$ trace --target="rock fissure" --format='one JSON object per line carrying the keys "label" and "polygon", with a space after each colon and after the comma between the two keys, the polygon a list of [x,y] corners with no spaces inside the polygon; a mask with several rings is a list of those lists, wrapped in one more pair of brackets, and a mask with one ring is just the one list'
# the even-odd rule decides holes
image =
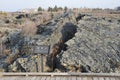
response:
{"label": "rock fissure", "polygon": [[[77,26],[69,22],[70,23],[66,23],[63,27],[61,31],[62,36],[60,38],[58,42],[53,45],[52,50],[49,56],[48,57],[47,65],[53,70],[55,69],[55,66],[56,62],[55,64],[57,57],[57,55],[61,53],[62,50],[66,50],[67,45],[65,45],[65,42],[69,40],[74,37],[76,32],[77,32]],[[49,61],[50,64],[48,64]],[[50,63],[50,61],[51,61],[51,62]]]}

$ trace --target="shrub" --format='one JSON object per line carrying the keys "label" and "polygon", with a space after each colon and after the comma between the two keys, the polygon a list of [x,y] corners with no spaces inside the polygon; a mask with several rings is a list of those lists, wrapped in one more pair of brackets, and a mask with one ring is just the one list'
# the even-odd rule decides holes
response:
{"label": "shrub", "polygon": [[29,45],[24,45],[21,51],[23,53],[19,55],[22,55],[20,56],[30,54],[32,53],[32,51]]}
{"label": "shrub", "polygon": [[69,9],[65,6],[64,9],[65,12]]}
{"label": "shrub", "polygon": [[48,12],[52,12],[53,9],[50,7],[48,8]]}
{"label": "shrub", "polygon": [[31,21],[27,21],[23,24],[22,28],[22,32],[25,36],[32,37],[35,33],[36,35],[37,28],[35,23]]}
{"label": "shrub", "polygon": [[43,11],[42,7],[40,7],[39,6],[38,11]]}
{"label": "shrub", "polygon": [[5,49],[7,50],[4,50],[2,54],[3,56],[7,56],[10,55],[11,51],[10,49]]}
{"label": "shrub", "polygon": [[48,11],[53,12],[51,11],[57,12],[59,10],[63,10],[62,7],[57,7],[56,4],[54,8],[49,7],[48,10]]}
{"label": "shrub", "polygon": [[7,13],[5,12],[0,11],[0,15],[7,16]]}
{"label": "shrub", "polygon": [[20,56],[17,54],[13,54],[9,56],[8,56],[6,60],[6,63],[9,64],[10,64],[18,58]]}
{"label": "shrub", "polygon": [[60,10],[63,10],[63,8],[61,7],[57,8]]}
{"label": "shrub", "polygon": [[55,6],[53,9],[53,11],[56,11],[57,13],[58,9],[56,5]]}

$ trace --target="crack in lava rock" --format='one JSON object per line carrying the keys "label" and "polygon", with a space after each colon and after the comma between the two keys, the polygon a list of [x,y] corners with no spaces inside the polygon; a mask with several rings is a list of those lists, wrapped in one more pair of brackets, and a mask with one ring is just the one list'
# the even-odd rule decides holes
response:
{"label": "crack in lava rock", "polygon": [[56,66],[55,67],[56,62],[55,64],[56,60],[56,56],[63,50],[65,50],[65,42],[73,38],[74,36],[77,31],[76,27],[77,29],[77,26],[70,22],[66,23],[62,28],[61,33],[62,35],[58,42],[54,44],[53,48],[52,46],[52,51],[48,57],[47,58],[47,64],[46,62],[47,66],[51,69],[47,71],[53,71],[54,70]]}

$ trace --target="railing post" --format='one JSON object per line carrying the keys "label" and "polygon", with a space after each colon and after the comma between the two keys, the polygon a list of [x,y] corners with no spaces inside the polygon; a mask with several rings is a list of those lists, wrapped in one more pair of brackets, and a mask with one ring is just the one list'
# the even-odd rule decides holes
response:
{"label": "railing post", "polygon": [[[49,54],[49,51],[50,51],[50,45],[36,45],[33,47],[33,53],[36,53],[38,55],[38,57],[40,60],[38,62],[40,61],[41,64],[41,72],[43,72],[44,71],[43,57],[44,57],[44,55],[46,55]],[[38,67],[37,67],[37,64],[36,64],[36,71]],[[40,58],[41,58],[41,59]],[[38,63],[39,64],[39,63]]]}
{"label": "railing post", "polygon": [[43,65],[43,54],[41,54],[41,72],[45,71],[44,70]]}
{"label": "railing post", "polygon": [[36,70],[36,72],[39,72],[38,68],[38,64],[36,60],[35,62]]}

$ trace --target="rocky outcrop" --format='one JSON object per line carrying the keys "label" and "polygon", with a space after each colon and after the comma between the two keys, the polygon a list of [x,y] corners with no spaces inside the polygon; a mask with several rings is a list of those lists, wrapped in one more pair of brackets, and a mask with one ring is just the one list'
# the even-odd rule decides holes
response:
{"label": "rocky outcrop", "polygon": [[[0,64],[4,66],[1,67],[5,69],[5,71],[9,71],[7,70],[9,65],[15,61],[19,56],[20,54],[20,50],[22,46],[20,45],[24,42],[22,37],[21,34],[21,30],[17,29],[3,28],[1,28],[2,31],[0,32],[4,33],[2,32],[3,30],[7,33],[3,35],[1,41],[2,39],[2,44],[1,42],[2,48],[2,53],[0,55],[2,58],[1,57],[1,61],[2,63]],[[2,62],[3,61],[4,59],[4,62]]]}
{"label": "rocky outcrop", "polygon": [[[45,55],[43,59],[44,70],[42,71],[64,72],[72,72],[70,71],[77,72],[92,72],[99,73],[103,72],[105,73],[110,72],[114,72],[119,73],[120,71],[120,25],[119,27],[120,21],[119,17],[115,17],[119,14],[115,14],[117,15],[113,17],[110,16],[104,17],[99,14],[99,16],[91,13],[90,15],[88,14],[78,14],[78,17],[75,17],[74,13],[72,11],[68,11],[68,12],[58,15],[52,19],[48,22],[48,21],[43,24],[39,24],[37,27],[37,34],[36,34],[30,38],[22,36],[20,29],[16,30],[10,29],[10,28],[5,31],[3,39],[4,46],[6,50],[5,52],[4,50],[4,55],[0,55],[0,71],[19,72],[41,72],[41,59],[40,55],[34,54],[31,50],[31,46],[38,45],[50,45],[51,47],[50,53],[49,56]],[[24,17],[19,18],[19,20],[26,18],[26,20],[33,20],[26,16],[22,16]],[[32,18],[37,19],[38,22],[40,20],[39,15],[38,13],[37,18],[33,13],[34,17]],[[4,31],[1,27],[0,32]],[[13,22],[8,23],[7,21],[7,25],[8,25]],[[0,22],[5,22],[1,20],[0,20]],[[36,20],[32,21],[36,22]]]}
{"label": "rocky outcrop", "polygon": [[[35,35],[30,41],[29,43],[28,41],[28,44],[35,45],[50,45],[52,50],[50,52],[51,54],[50,55],[46,57],[46,56],[44,56],[44,66],[45,70],[43,71],[52,71],[54,70],[53,67],[56,68],[55,63],[56,65],[56,56],[63,50],[65,50],[66,46],[64,43],[73,37],[76,31],[77,26],[70,22],[65,21],[68,23],[62,23],[62,20],[58,19],[56,20],[52,20],[48,23],[47,24],[43,24],[36,26],[38,27],[38,31],[36,32],[39,34],[35,39]],[[37,59],[32,59],[31,57],[35,56],[31,54],[29,55],[25,58],[28,58],[28,56],[32,56],[26,61],[24,62],[26,63],[21,63],[20,61],[21,66],[26,70],[24,71],[30,72],[34,72],[39,71],[37,72],[41,71],[41,68],[37,68],[40,67],[40,61],[36,60]],[[9,68],[12,69],[13,72],[14,68],[12,68],[16,65],[16,61],[15,60],[15,64],[11,64],[14,65]],[[31,66],[30,68],[28,64],[33,64],[32,68]],[[19,70],[18,67],[14,69],[16,70],[15,71]],[[48,61],[46,63],[46,58],[47,58]],[[20,58],[23,59],[24,61],[24,58]]]}
{"label": "rocky outcrop", "polygon": [[60,63],[64,66],[66,71],[70,71],[72,70],[71,67],[72,65],[73,71],[88,72],[93,72],[97,73],[104,72],[104,73],[111,72],[120,72],[120,37],[120,26],[116,24],[117,20],[117,19],[112,22],[112,23],[107,21],[107,18],[105,18],[105,20],[101,18],[98,18],[90,16],[83,16],[85,17],[81,19],[83,20],[79,20],[78,25],[77,32],[74,37],[70,40],[65,43],[68,45],[68,49],[64,52],[63,53],[63,54],[59,56],[60,60]]}
{"label": "rocky outcrop", "polygon": [[61,53],[61,51],[66,49],[66,47],[65,42],[72,38],[73,36],[74,38],[74,34],[75,36],[77,26],[69,22],[70,23],[66,23],[62,28],[61,32],[61,36],[58,36],[59,41],[53,45],[51,52],[51,53],[48,57],[47,65],[52,69],[52,72],[54,70],[56,66],[55,67],[56,62],[55,64],[57,55]]}

